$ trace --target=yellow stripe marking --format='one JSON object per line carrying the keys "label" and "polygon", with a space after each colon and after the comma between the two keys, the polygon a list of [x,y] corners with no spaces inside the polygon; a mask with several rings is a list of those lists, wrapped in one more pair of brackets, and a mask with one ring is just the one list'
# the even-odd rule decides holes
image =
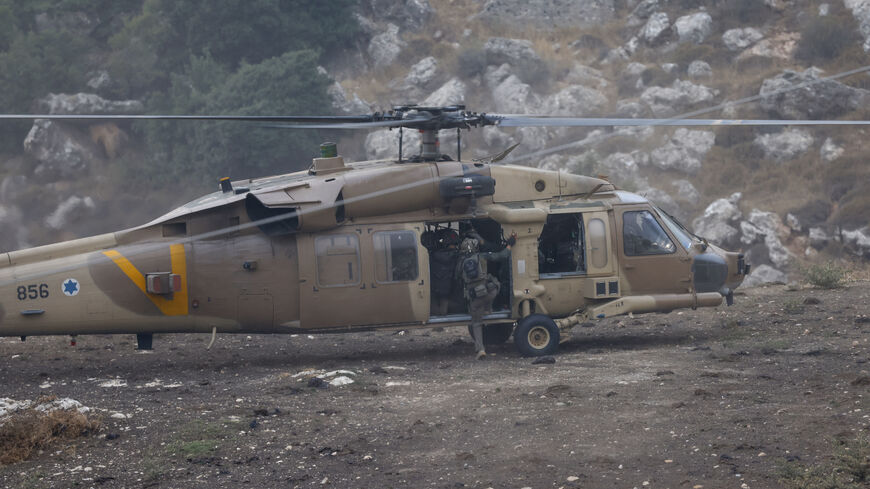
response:
{"label": "yellow stripe marking", "polygon": [[188,293],[186,269],[186,258],[183,244],[172,244],[170,248],[171,267],[172,273],[181,276],[181,290],[174,293],[171,300],[161,295],[148,293],[146,287],[146,280],[144,275],[126,258],[116,250],[103,251],[103,254],[112,260],[131,281],[158,307],[163,314],[169,316],[188,315]]}

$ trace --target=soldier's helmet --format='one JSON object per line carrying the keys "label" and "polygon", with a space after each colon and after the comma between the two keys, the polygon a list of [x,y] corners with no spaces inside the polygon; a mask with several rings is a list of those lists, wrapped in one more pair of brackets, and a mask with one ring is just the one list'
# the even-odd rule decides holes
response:
{"label": "soldier's helmet", "polygon": [[460,248],[462,252],[469,253],[477,253],[479,245],[477,239],[467,238],[462,241]]}

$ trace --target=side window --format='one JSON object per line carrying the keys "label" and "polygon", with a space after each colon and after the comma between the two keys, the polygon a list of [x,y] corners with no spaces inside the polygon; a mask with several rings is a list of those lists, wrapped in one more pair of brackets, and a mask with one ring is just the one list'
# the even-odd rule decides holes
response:
{"label": "side window", "polygon": [[675,253],[675,246],[660,225],[649,211],[629,211],[623,213],[623,230],[624,250],[625,256],[639,256]]}
{"label": "side window", "polygon": [[373,233],[375,261],[376,282],[382,283],[412,281],[418,279],[418,263],[416,234],[412,231],[388,231]]}
{"label": "side window", "polygon": [[588,231],[590,243],[590,258],[592,266],[599,269],[604,267],[608,264],[606,227],[603,220],[598,218],[591,218],[588,223]]}
{"label": "side window", "polygon": [[556,214],[549,216],[539,239],[538,257],[539,261],[539,274],[581,273],[586,271],[585,247],[581,214]]}
{"label": "side window", "polygon": [[350,234],[319,236],[315,240],[315,250],[317,270],[317,284],[323,287],[348,286],[360,284],[359,261],[360,263],[359,241],[356,235]]}

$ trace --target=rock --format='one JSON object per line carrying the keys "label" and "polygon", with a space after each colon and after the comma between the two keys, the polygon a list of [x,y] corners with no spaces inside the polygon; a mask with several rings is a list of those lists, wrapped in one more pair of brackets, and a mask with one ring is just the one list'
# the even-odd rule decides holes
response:
{"label": "rock", "polygon": [[738,231],[733,225],[743,216],[737,205],[743,195],[737,192],[727,198],[720,198],[708,205],[701,216],[693,220],[692,226],[696,234],[706,238],[715,243],[719,243],[725,246],[736,245],[738,241]]}
{"label": "rock", "polygon": [[779,216],[772,212],[765,212],[754,208],[750,213],[747,221],[741,222],[741,229],[742,233],[741,242],[745,244],[750,245],[761,239],[767,249],[767,253],[774,266],[781,267],[786,266],[790,260],[791,254],[781,241],[780,237],[788,234]]}
{"label": "rock", "polygon": [[89,80],[85,83],[91,89],[99,91],[107,88],[111,86],[112,82],[111,78],[107,71],[103,70],[100,70],[96,72],[91,74]]}
{"label": "rock", "polygon": [[760,30],[752,27],[748,27],[744,28],[728,29],[722,36],[723,43],[728,50],[733,51],[739,51],[747,48],[762,40],[764,36]]}
{"label": "rock", "polygon": [[[618,181],[622,185],[628,182],[633,182],[635,186],[643,186],[647,185],[646,179],[641,176],[639,170],[640,164],[646,163],[647,155],[639,151],[632,153],[613,153],[602,159],[599,162],[594,170],[598,174],[606,175],[612,178],[614,182]],[[595,155],[590,153],[581,154],[581,158],[590,157],[597,159]],[[575,164],[579,163],[571,161]]]}
{"label": "rock", "polygon": [[671,74],[675,72],[679,67],[679,65],[675,63],[664,63],[660,66],[662,70],[669,74]]}
{"label": "rock", "polygon": [[438,65],[437,61],[434,57],[431,56],[424,58],[411,67],[408,74],[405,78],[404,82],[406,86],[425,88],[429,83],[433,81],[438,73]]}
{"label": "rock", "polygon": [[786,223],[789,228],[793,231],[798,233],[802,231],[802,226],[797,216],[789,212],[786,216]]}
{"label": "rock", "polygon": [[825,138],[825,140],[820,149],[820,156],[822,160],[826,162],[830,162],[834,161],[840,157],[844,153],[844,148],[836,144],[831,137]]}
{"label": "rock", "polygon": [[542,149],[549,143],[550,137],[547,128],[541,127],[523,127],[517,129],[516,134],[519,138],[522,148],[527,151],[534,151]]}
{"label": "rock", "polygon": [[647,106],[636,101],[630,100],[622,100],[617,102],[615,113],[615,117],[622,118],[642,118],[647,116],[649,111]]}
{"label": "rock", "polygon": [[812,145],[814,140],[811,134],[806,130],[802,129],[790,128],[774,134],[763,134],[756,137],[754,141],[755,145],[762,149],[766,158],[771,158],[781,162],[787,160],[792,159],[805,153]]}
{"label": "rock", "polygon": [[653,15],[657,11],[659,7],[659,0],[642,0],[634,9],[631,13],[631,17],[632,16],[639,19],[646,19]]}
{"label": "rock", "polygon": [[818,11],[818,15],[821,17],[828,16],[830,12],[830,4],[826,3],[823,3],[819,5]]}
{"label": "rock", "polygon": [[[820,80],[821,71],[815,68],[810,68],[801,73],[787,70],[773,78],[764,81],[760,90],[762,108],[778,118],[793,119],[821,119],[836,118],[867,104],[869,91],[851,87],[834,80]],[[797,85],[803,85],[799,88],[789,89]]]}
{"label": "rock", "polygon": [[693,184],[687,180],[681,179],[683,180],[676,180],[672,182],[677,191],[676,199],[685,201],[692,205],[697,205],[700,199],[699,193]]}
{"label": "rock", "polygon": [[860,33],[865,39],[863,46],[864,51],[866,52],[870,51],[870,0],[843,0],[844,5],[851,10],[854,17],[858,23]]}
{"label": "rock", "polygon": [[600,113],[607,102],[607,98],[599,91],[580,85],[573,85],[545,98],[542,105],[542,112],[549,115],[582,117]]}
{"label": "rock", "polygon": [[866,226],[862,228],[850,231],[846,230],[841,231],[844,246],[855,255],[865,258],[870,258],[870,227]]}
{"label": "rock", "polygon": [[51,228],[59,230],[67,227],[72,223],[78,220],[88,217],[93,214],[96,206],[92,198],[88,196],[84,197],[75,196],[71,196],[59,204],[55,210],[49,216],[45,218],[45,225]]}
{"label": "rock", "polygon": [[484,50],[487,56],[487,62],[492,65],[498,65],[506,63],[516,66],[518,64],[531,61],[536,62],[540,62],[540,58],[534,49],[531,41],[525,40],[494,37],[487,40],[484,46]]}
{"label": "rock", "polygon": [[671,195],[664,191],[656,188],[647,188],[647,189],[639,191],[638,194],[643,196],[669,214],[676,217],[681,220],[688,216]]}
{"label": "rock", "polygon": [[394,23],[407,30],[414,30],[422,28],[430,18],[434,12],[428,0],[368,0],[371,5],[371,11],[377,19]]}
{"label": "rock", "polygon": [[824,229],[819,227],[814,227],[809,229],[809,244],[814,248],[820,250],[827,246],[831,239]]}
{"label": "rock", "polygon": [[486,0],[477,18],[487,23],[504,25],[516,28],[545,28],[560,27],[585,28],[600,25],[614,18],[616,9],[614,0],[555,1],[551,0]]}
{"label": "rock", "polygon": [[121,114],[142,113],[144,104],[137,100],[111,101],[92,93],[60,94],[51,93],[37,102],[38,109],[48,114]]}
{"label": "rock", "polygon": [[21,249],[29,246],[28,239],[29,234],[26,226],[22,219],[22,213],[18,207],[11,205],[0,205],[0,250],[4,251],[11,251]]}
{"label": "rock", "polygon": [[789,32],[785,32],[774,36],[768,39],[763,39],[741,53],[736,59],[742,60],[754,57],[773,58],[788,60],[793,59],[794,52],[801,37],[799,33]]}
{"label": "rock", "polygon": [[49,120],[38,119],[34,123],[24,142],[24,151],[38,163],[33,174],[43,181],[54,181],[54,180],[80,177],[88,171],[91,162],[96,159],[95,150],[89,139],[74,129]]}
{"label": "rock", "polygon": [[536,113],[536,108],[540,107],[540,97],[533,93],[531,86],[523,82],[515,75],[511,74],[495,87],[492,91],[492,97],[495,103],[495,109],[497,112],[522,114],[527,113]]}
{"label": "rock", "polygon": [[657,12],[650,16],[638,35],[643,41],[649,45],[656,45],[666,40],[668,32],[670,34],[670,22],[667,14],[663,12]]}
{"label": "rock", "polygon": [[333,108],[337,109],[344,114],[351,115],[358,115],[370,113],[372,109],[371,105],[364,101],[354,92],[350,97],[339,82],[335,82],[326,91],[331,98]]}
{"label": "rock", "polygon": [[601,89],[606,88],[609,84],[606,78],[601,71],[595,69],[578,63],[575,63],[574,65],[565,77],[563,81],[568,83],[577,84],[581,84],[585,86]]}
{"label": "rock", "polygon": [[398,35],[399,29],[397,25],[390,23],[387,27],[386,31],[372,37],[367,51],[373,62],[375,68],[385,67],[391,64],[395,61],[404,45]]}
{"label": "rock", "polygon": [[673,25],[680,43],[691,42],[699,45],[705,41],[712,31],[712,18],[707,12],[699,12],[697,13],[688,15],[677,18]]}
{"label": "rock", "polygon": [[709,64],[703,61],[699,60],[694,60],[689,66],[687,71],[689,76],[692,78],[711,78],[713,74],[712,70]]}
{"label": "rock", "polygon": [[499,128],[495,126],[487,126],[482,129],[483,139],[486,145],[497,149],[505,149],[516,143],[515,137],[503,131]]}
{"label": "rock", "polygon": [[425,99],[422,104],[424,106],[445,106],[459,104],[464,104],[465,100],[466,85],[456,77],[447,82]]}
{"label": "rock", "polygon": [[637,62],[632,62],[627,65],[623,71],[622,76],[625,77],[640,77],[648,70],[647,66],[641,63]]}
{"label": "rock", "polygon": [[689,130],[685,128],[678,128],[665,145],[652,151],[650,155],[650,163],[662,169],[679,171],[692,174],[696,173],[701,169],[703,157],[708,153],[715,143],[715,135],[712,131],[696,130]]}
{"label": "rock", "polygon": [[761,265],[753,265],[749,275],[744,280],[742,286],[745,287],[752,287],[760,285],[773,283],[778,284],[783,284],[787,282],[788,278],[786,274],[768,265],[763,264]]}
{"label": "rock", "polygon": [[641,94],[641,100],[648,105],[656,117],[667,117],[675,115],[697,104],[711,104],[718,92],[707,87],[687,81],[675,80],[671,87],[650,87]]}
{"label": "rock", "polygon": [[[374,131],[367,135],[364,145],[368,159],[378,159],[397,158],[399,146],[398,135],[398,130],[382,129],[384,130]],[[410,155],[417,154],[420,142],[419,131],[405,130],[403,133],[403,148],[404,158]]]}

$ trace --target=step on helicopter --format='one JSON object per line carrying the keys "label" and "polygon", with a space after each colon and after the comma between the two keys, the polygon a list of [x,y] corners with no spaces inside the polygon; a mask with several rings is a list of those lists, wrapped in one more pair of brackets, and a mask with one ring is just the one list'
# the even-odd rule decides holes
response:
{"label": "step on helicopter", "polygon": [[[503,343],[512,336],[521,355],[536,356],[554,354],[566,330],[581,323],[620,315],[732,304],[734,292],[751,269],[741,253],[726,251],[696,235],[644,197],[622,190],[606,179],[500,163],[514,147],[490,158],[462,161],[458,136],[455,159],[441,152],[438,132],[491,125],[565,127],[864,124],[869,121],[815,121],[680,119],[604,119],[475,113],[462,106],[430,107],[407,105],[386,112],[355,116],[0,115],[0,119],[109,120],[115,119],[228,120],[299,129],[398,129],[399,155],[394,159],[347,163],[332,143],[325,143],[307,171],[256,179],[220,180],[219,189],[141,226],[106,234],[0,254],[0,336],[136,334],[139,349],[151,349],[154,333],[211,333],[211,345],[218,333],[333,333],[371,330],[466,326],[471,317],[459,286],[447,291],[433,287],[433,257],[472,233],[492,252],[505,248],[507,236],[516,236],[508,262],[489,267],[502,286],[484,323],[484,343]],[[420,150],[411,156],[403,155],[403,130],[420,130]]]}

